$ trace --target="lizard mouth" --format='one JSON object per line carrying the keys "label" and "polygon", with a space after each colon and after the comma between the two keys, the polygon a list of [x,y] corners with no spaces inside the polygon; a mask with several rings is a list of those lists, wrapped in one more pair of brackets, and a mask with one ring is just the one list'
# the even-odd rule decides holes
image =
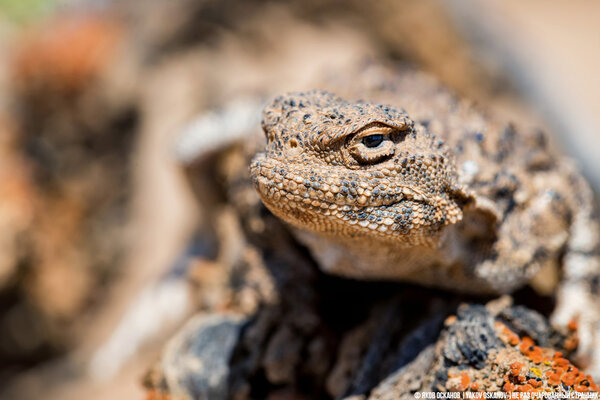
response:
{"label": "lizard mouth", "polygon": [[406,202],[426,204],[433,204],[432,200],[413,191],[404,191],[400,193],[396,193],[393,198],[384,197],[378,200],[373,201],[374,204],[361,204],[360,198],[352,198],[348,201],[344,198],[327,199],[324,195],[315,190],[312,186],[304,185],[292,189],[287,185],[282,182],[275,184],[264,176],[260,176],[254,179],[254,184],[263,200],[275,205],[285,202],[308,208],[335,209],[339,208],[348,211],[356,211],[369,208],[380,207],[387,207],[402,204]]}
{"label": "lizard mouth", "polygon": [[[335,168],[329,168],[328,176],[318,176],[313,172],[308,174],[296,173],[295,163],[285,163],[271,159],[265,153],[260,153],[254,159],[250,167],[250,172],[255,186],[265,205],[276,215],[294,226],[316,232],[336,236],[369,237],[377,236],[383,239],[415,244],[426,244],[446,225],[459,221],[462,217],[462,211],[458,203],[461,199],[451,192],[444,196],[426,195],[405,185],[396,184],[382,185],[383,179],[368,177],[369,184],[357,182],[354,186],[348,175],[338,174]],[[300,168],[301,172],[307,168]]]}
{"label": "lizard mouth", "polygon": [[335,206],[356,210],[369,207],[389,206],[407,201],[426,204],[433,204],[436,200],[428,195],[406,185],[396,185],[390,188],[381,184],[371,185],[357,183],[349,180],[342,176],[337,178],[335,174],[325,177],[314,176],[304,177],[299,174],[295,174],[289,164],[283,165],[277,161],[268,159],[264,153],[260,153],[255,158],[250,167],[251,176],[255,186],[262,198],[271,202],[292,202],[309,206],[328,208]]}

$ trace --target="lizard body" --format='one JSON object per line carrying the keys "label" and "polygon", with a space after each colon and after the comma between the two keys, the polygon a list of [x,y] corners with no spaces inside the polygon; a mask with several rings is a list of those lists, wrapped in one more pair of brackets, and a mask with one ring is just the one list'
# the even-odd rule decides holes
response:
{"label": "lizard body", "polygon": [[393,86],[369,93],[375,101],[348,101],[328,92],[316,91],[290,94],[278,97],[264,109],[262,124],[267,140],[265,151],[255,155],[250,168],[253,182],[264,204],[276,215],[293,226],[300,240],[305,243],[324,271],[358,279],[407,281],[464,292],[481,293],[506,293],[526,284],[541,270],[562,269],[562,282],[558,290],[558,307],[554,316],[555,322],[564,325],[574,318],[579,319],[582,327],[582,350],[599,366],[600,354],[597,343],[600,338],[598,233],[592,191],[570,161],[553,150],[544,134],[537,130],[526,132],[486,116],[464,101],[458,100],[436,84],[419,76],[404,74]]}

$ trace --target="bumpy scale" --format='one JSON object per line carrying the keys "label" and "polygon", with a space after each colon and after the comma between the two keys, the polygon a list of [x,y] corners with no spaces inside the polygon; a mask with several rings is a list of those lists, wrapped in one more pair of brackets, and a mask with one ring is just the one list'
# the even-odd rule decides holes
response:
{"label": "bumpy scale", "polygon": [[[265,108],[262,123],[267,139],[266,151],[255,155],[250,168],[252,179],[263,202],[274,214],[295,227],[297,235],[327,272],[360,279],[395,279],[471,293],[509,292],[525,284],[546,265],[561,265],[565,281],[559,290],[559,305],[554,320],[564,325],[574,318],[580,318],[588,333],[583,347],[589,351],[600,338],[598,230],[595,221],[592,192],[570,162],[552,152],[541,133],[523,134],[513,127],[494,123],[462,103],[453,100],[448,115],[435,121],[413,119],[403,110],[362,101],[350,103],[328,92],[313,91],[280,96]],[[600,365],[599,349],[592,357]]]}

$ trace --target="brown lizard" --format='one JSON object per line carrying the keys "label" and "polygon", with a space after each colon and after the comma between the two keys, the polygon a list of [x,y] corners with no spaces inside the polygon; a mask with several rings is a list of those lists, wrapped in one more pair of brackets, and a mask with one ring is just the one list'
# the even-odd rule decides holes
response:
{"label": "brown lizard", "polygon": [[[273,213],[294,227],[298,236],[326,272],[361,279],[377,280],[384,279],[399,280],[464,292],[481,293],[506,293],[526,284],[540,271],[562,268],[562,282],[559,287],[554,322],[560,326],[578,318],[580,329],[580,354],[586,358],[594,375],[600,375],[600,259],[598,255],[598,231],[591,189],[570,161],[554,152],[541,132],[524,132],[483,115],[466,103],[457,100],[435,85],[425,82],[417,91],[392,91],[392,96],[380,96],[407,109],[361,101],[347,101],[331,93],[318,91],[290,94],[278,97],[264,109],[262,124],[267,140],[265,151],[255,155],[250,168],[252,179],[263,202]],[[410,81],[404,80],[404,89],[412,87]]]}

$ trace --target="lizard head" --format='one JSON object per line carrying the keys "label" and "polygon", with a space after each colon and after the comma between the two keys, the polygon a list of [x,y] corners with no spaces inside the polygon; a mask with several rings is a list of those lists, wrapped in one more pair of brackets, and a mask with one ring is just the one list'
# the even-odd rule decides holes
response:
{"label": "lizard head", "polygon": [[256,155],[251,164],[251,176],[264,204],[276,215],[296,227],[326,236],[359,238],[363,237],[376,238],[409,246],[419,245],[434,246],[443,227],[461,221],[462,207],[468,200],[468,196],[459,188],[452,158],[445,144],[421,126],[416,126],[405,112],[387,106],[362,102],[348,102],[330,93],[317,91],[304,93],[295,93],[278,97],[263,110],[262,126],[267,138],[266,150]]}

